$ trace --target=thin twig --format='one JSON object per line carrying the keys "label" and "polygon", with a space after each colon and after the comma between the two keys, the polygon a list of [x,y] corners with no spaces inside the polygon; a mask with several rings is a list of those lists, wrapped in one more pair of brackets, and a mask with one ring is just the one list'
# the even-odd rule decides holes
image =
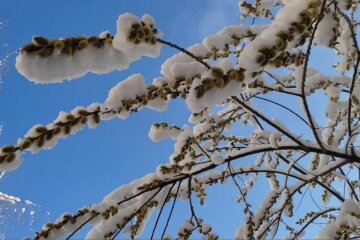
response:
{"label": "thin twig", "polygon": [[175,195],[173,203],[171,207],[169,215],[164,228],[163,231],[163,232],[160,239],[162,240],[164,237],[165,233],[170,221],[175,205],[177,199],[181,184],[181,181],[180,181],[177,188],[176,195]]}
{"label": "thin twig", "polygon": [[159,38],[155,39],[159,42],[169,46],[173,48],[177,49],[182,52],[186,54],[194,59],[203,65],[209,70],[211,69],[211,66],[200,58],[187,50],[186,49],[181,47],[176,44],[169,42]]}
{"label": "thin twig", "polygon": [[323,3],[321,7],[320,13],[314,26],[308,45],[305,57],[305,61],[302,75],[301,90],[301,97],[305,111],[306,114],[308,119],[311,126],[311,129],[316,140],[319,146],[325,151],[325,149],[321,140],[316,130],[316,127],[313,119],[310,112],[306,97],[305,88],[305,84],[308,65],[309,60],[311,51],[312,44],[315,36],[315,33],[318,28],[320,22],[324,13],[326,4],[326,0],[323,0]]}
{"label": "thin twig", "polygon": [[131,216],[127,218],[129,220],[125,220],[122,225],[117,231],[117,232],[110,238],[114,240],[121,231],[132,218],[141,211],[141,209],[147,205],[150,201],[158,195],[163,188],[164,187],[161,187],[143,204],[132,214],[131,215]]}
{"label": "thin twig", "polygon": [[310,126],[308,122],[298,114],[294,111],[287,107],[281,104],[271,100],[261,97],[255,96],[254,98],[260,99],[274,104],[283,108],[287,110],[298,117],[301,120],[307,125]]}
{"label": "thin twig", "polygon": [[156,228],[158,224],[158,222],[160,218],[162,212],[167,200],[172,190],[176,183],[174,183],[170,188],[168,192],[168,193],[164,199],[163,203],[160,209],[159,213],[155,222],[155,225],[152,232],[150,239],[152,240],[154,236]]}

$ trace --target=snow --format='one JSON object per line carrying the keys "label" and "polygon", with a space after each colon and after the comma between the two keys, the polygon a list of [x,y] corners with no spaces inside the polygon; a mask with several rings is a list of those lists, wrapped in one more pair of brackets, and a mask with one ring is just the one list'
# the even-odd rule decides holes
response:
{"label": "snow", "polygon": [[[3,149],[0,149],[1,162],[0,163],[0,172],[4,172],[13,171],[17,169],[20,165],[22,163],[22,159],[20,153],[20,151],[16,151],[12,153],[5,154],[3,151]],[[4,159],[3,157],[4,155]]]}
{"label": "snow", "polygon": [[21,201],[21,199],[17,197],[5,194],[5,193],[0,192],[0,200],[3,201],[9,202],[13,204],[14,204]]}
{"label": "snow", "polygon": [[53,53],[48,57],[42,57],[32,53],[28,53],[24,52],[19,54],[16,59],[16,67],[19,73],[20,73],[29,80],[33,81],[36,83],[52,83],[61,82],[66,79],[69,80],[75,79],[81,77],[87,73],[90,72],[101,74],[107,73],[116,70],[122,70],[128,68],[129,63],[128,58],[123,52],[119,51],[112,46],[106,43],[103,47],[100,48],[90,45],[86,48],[76,52],[71,56],[61,53],[61,51],[55,49]]}
{"label": "snow", "polygon": [[[179,53],[169,58],[162,64],[161,69],[161,73],[166,77],[170,77],[172,76],[171,71],[172,66],[175,64],[187,63],[196,62],[195,60],[186,54],[182,52]],[[205,57],[207,52],[207,49],[201,44],[196,44],[187,48],[187,50],[192,53],[196,56],[201,57]]]}
{"label": "snow", "polygon": [[257,26],[237,25],[233,25],[231,26],[227,26],[222,29],[219,31],[214,35],[209,36],[204,39],[202,43],[206,47],[208,51],[212,51],[215,49],[224,49],[225,45],[230,44],[232,43],[235,37],[241,39],[245,39],[261,33],[265,28],[264,26]]}
{"label": "snow", "polygon": [[155,98],[151,100],[150,100],[147,102],[146,107],[152,110],[158,111],[162,111],[166,110],[166,109],[168,105],[168,101],[162,98]]}
{"label": "snow", "polygon": [[[209,108],[223,103],[229,96],[235,96],[242,92],[243,86],[237,81],[230,81],[226,86],[220,87],[213,87],[205,92],[204,95],[199,97],[199,88],[204,85],[203,79],[210,78],[210,79],[214,78],[212,70],[208,70],[202,74],[201,79],[195,78],[189,91],[189,93],[185,100],[186,104],[190,111],[194,113],[199,112],[205,109],[205,108]],[[227,59],[225,60],[221,60],[216,63],[215,66],[220,68],[224,70],[224,73],[232,67],[232,63]]]}
{"label": "snow", "polygon": [[[241,194],[249,194],[264,172],[268,181],[267,194],[251,215],[247,215],[235,234],[237,239],[247,239],[251,233],[258,239],[261,232],[267,229],[280,210],[287,217],[292,217],[297,198],[292,197],[304,186],[317,180],[334,187],[333,180],[344,181],[344,175],[334,171],[341,166],[345,166],[349,160],[360,156],[358,150],[351,152],[343,146],[357,143],[359,110],[360,106],[358,99],[360,88],[357,81],[352,94],[342,90],[350,88],[352,78],[344,73],[353,66],[356,53],[348,24],[343,17],[334,18],[335,11],[330,6],[325,12],[314,37],[314,44],[328,48],[334,48],[341,59],[335,67],[340,71],[340,76],[327,76],[315,69],[309,67],[306,72],[305,95],[294,99],[306,98],[318,90],[326,94],[325,103],[326,109],[322,109],[326,120],[322,125],[315,124],[315,130],[323,142],[325,151],[333,153],[334,159],[323,152],[311,135],[292,126],[288,119],[272,110],[276,118],[267,115],[263,106],[253,106],[251,98],[256,95],[265,95],[268,91],[280,103],[285,100],[280,94],[302,95],[301,89],[304,67],[300,61],[310,41],[300,42],[310,28],[319,12],[320,3],[313,0],[256,0],[253,6],[239,2],[243,15],[268,17],[273,6],[279,5],[279,10],[274,11],[275,16],[268,25],[238,25],[226,26],[215,34],[204,38],[202,42],[186,48],[199,59],[181,52],[165,60],[161,67],[161,76],[155,77],[149,86],[141,74],[134,74],[121,81],[111,89],[104,103],[95,103],[85,107],[78,106],[69,112],[60,112],[58,117],[48,125],[34,125],[23,138],[18,140],[18,145],[23,146],[30,139],[34,140],[25,150],[35,153],[42,149],[50,149],[57,144],[58,139],[74,134],[86,125],[94,129],[100,121],[128,117],[130,113],[147,108],[158,111],[164,111],[172,99],[180,95],[191,112],[188,120],[189,124],[179,127],[165,123],[154,123],[147,134],[154,143],[168,138],[174,141],[174,148],[168,162],[158,166],[156,171],[114,190],[99,203],[88,208],[101,214],[91,217],[88,213],[66,223],[61,229],[51,231],[50,238],[59,238],[73,231],[90,217],[92,227],[85,238],[97,239],[117,230],[117,224],[134,216],[137,210],[151,197],[157,202],[164,202],[171,180],[192,177],[192,184],[206,185],[216,180],[227,181],[225,175],[230,173],[228,169],[219,171],[221,166],[236,159],[242,160],[232,169],[236,174],[250,175],[240,183]],[[98,38],[106,40],[102,48],[90,45],[71,54],[55,50],[48,56],[23,49],[15,61],[19,72],[36,83],[51,83],[80,77],[89,72],[102,74],[127,68],[130,63],[144,56],[158,57],[162,45],[155,40],[163,35],[155,28],[155,20],[147,13],[140,18],[126,12],[118,17],[115,37],[111,39],[109,31],[102,32]],[[338,216],[322,229],[317,238],[337,238],[337,231],[344,226],[359,228],[360,205],[352,199],[346,199],[340,206]],[[15,170],[21,163],[20,151],[16,150],[12,161],[0,163],[0,171]],[[195,227],[194,221],[187,219],[178,230],[178,235],[182,237]],[[349,108],[349,96],[352,100],[351,113],[354,137],[347,139],[348,129],[347,112]],[[155,207],[160,206],[153,206],[145,213],[136,236],[140,236]],[[188,184],[183,181],[179,189],[179,199],[189,201]],[[307,150],[312,152],[304,162],[309,167],[304,167],[302,162],[295,160]],[[45,134],[56,129],[60,125],[64,130],[44,141]],[[232,99],[233,95],[243,100],[253,112],[243,108]],[[327,191],[323,198],[325,205],[334,203],[329,197],[335,197]],[[213,227],[209,224],[203,224],[200,231],[210,234]],[[158,194],[151,187],[159,183],[166,183]],[[244,167],[243,161],[248,161],[247,156],[253,156],[254,163]],[[274,79],[265,76],[264,71],[274,72]],[[307,115],[303,101],[299,104],[303,115]],[[318,107],[309,117],[317,120]],[[70,216],[66,214],[57,219],[58,224]],[[40,46],[43,39],[35,37],[34,42]],[[339,2],[339,8],[344,10],[349,6]],[[230,54],[232,57],[215,57],[217,54]],[[129,233],[132,227],[126,226],[122,232]],[[283,164],[281,156],[288,160],[291,164]],[[242,205],[246,199],[240,195],[239,201]],[[72,122],[70,130],[65,129],[68,122]],[[49,229],[51,225],[44,225],[43,231]],[[110,216],[108,210],[117,209]],[[262,115],[272,124],[266,124]],[[224,122],[234,116],[233,122]],[[277,67],[275,61],[283,61]],[[73,119],[85,119],[83,123]],[[174,188],[170,196],[176,194]],[[300,130],[293,133],[290,129]],[[262,126],[255,118],[256,114]],[[350,174],[345,180],[351,180]],[[267,233],[261,239],[268,238]],[[1,151],[2,156],[8,153]]]}
{"label": "snow", "polygon": [[350,229],[357,229],[360,224],[359,218],[360,214],[360,209],[359,204],[352,199],[347,199],[341,204],[340,208],[340,212],[339,213],[334,220],[332,220],[329,224],[325,226],[315,238],[316,239],[333,239],[339,236],[339,232],[342,232],[343,229],[347,227]]}
{"label": "snow", "polygon": [[204,234],[209,233],[212,229],[212,225],[210,224],[202,224],[201,232]]}
{"label": "snow", "polygon": [[183,152],[182,148],[187,144],[188,140],[189,140],[194,137],[193,131],[191,127],[187,125],[185,125],[182,127],[183,131],[177,136],[176,141],[176,142],[174,145],[174,152],[169,158],[171,163],[172,162],[176,162],[175,159],[175,157],[179,154]]}
{"label": "snow", "polygon": [[275,149],[279,148],[278,147],[278,142],[279,142],[282,135],[280,132],[274,132],[273,134],[272,132],[269,138],[269,142],[274,148]]}
{"label": "snow", "polygon": [[[271,9],[275,4],[280,2],[282,1],[276,0],[264,0],[257,2],[257,3],[256,7],[254,6],[249,7],[248,3],[245,1],[239,1],[239,8],[243,15],[242,14],[242,18],[244,15],[257,16],[267,17],[268,16]],[[286,0],[283,0],[283,2],[286,2]]]}
{"label": "snow", "polygon": [[[154,44],[145,43],[136,44],[129,42],[127,38],[129,30],[134,23],[141,23],[141,20],[131,14],[127,13],[119,16],[117,23],[117,32],[112,40],[108,31],[102,32],[96,40],[97,42],[93,44],[91,42],[94,37],[82,37],[85,39],[79,43],[77,48],[70,47],[69,51],[64,53],[65,46],[73,46],[74,42],[78,42],[75,38],[53,39],[47,40],[47,46],[40,46],[34,41],[35,46],[42,49],[34,51],[27,51],[27,46],[23,47],[16,59],[16,67],[19,73],[20,73],[29,80],[38,83],[52,83],[61,82],[64,80],[72,80],[83,76],[89,72],[100,74],[108,73],[115,70],[120,70],[127,69],[130,63],[144,56],[155,57],[159,56],[160,52],[161,44],[155,41]],[[146,14],[142,16],[142,21],[149,25],[155,25],[154,21],[150,15]],[[45,50],[50,52],[44,56],[41,52]],[[160,37],[162,33],[158,32],[155,36]],[[60,43],[60,46],[54,43]],[[83,41],[84,45],[80,45]]]}
{"label": "snow", "polygon": [[315,34],[314,41],[314,43],[325,46],[329,46],[334,39],[334,36],[336,32],[334,31],[337,27],[337,24],[334,17],[334,12],[332,11],[328,11],[322,19]]}
{"label": "snow", "polygon": [[[151,16],[147,14],[143,15],[142,20],[139,19],[135,16],[129,13],[126,13],[119,16],[117,22],[117,31],[114,37],[113,44],[114,48],[124,53],[128,57],[129,61],[133,61],[137,60],[142,56],[156,57],[159,56],[162,44],[158,43],[157,41],[155,45],[149,44],[145,42],[141,42],[140,44],[135,44],[129,41],[127,37],[128,36],[128,32],[131,28],[133,24],[137,23],[141,24],[141,20],[149,25],[151,24],[155,25],[155,23]],[[158,33],[159,38],[162,33]]]}
{"label": "snow", "polygon": [[163,139],[165,139],[170,138],[175,140],[181,132],[181,129],[175,126],[169,126],[165,123],[159,123],[161,124],[156,124],[152,125],[151,130],[150,128],[149,136],[152,141],[157,142]]}
{"label": "snow", "polygon": [[223,163],[224,162],[224,158],[220,155],[213,155],[211,156],[211,160],[215,165],[219,165]]}
{"label": "snow", "polygon": [[171,77],[175,79],[180,78],[191,79],[197,76],[201,76],[201,74],[207,69],[201,63],[197,62],[192,62],[188,63],[174,63],[171,67],[170,73],[171,71]]}
{"label": "snow", "polygon": [[126,100],[135,100],[136,102],[136,98],[147,93],[146,85],[145,84],[144,77],[140,74],[134,74],[126,79],[120,82],[114,87],[109,91],[109,94],[105,102],[106,107],[110,109],[121,110],[117,115],[121,118],[127,118],[129,114],[129,109],[127,109]]}

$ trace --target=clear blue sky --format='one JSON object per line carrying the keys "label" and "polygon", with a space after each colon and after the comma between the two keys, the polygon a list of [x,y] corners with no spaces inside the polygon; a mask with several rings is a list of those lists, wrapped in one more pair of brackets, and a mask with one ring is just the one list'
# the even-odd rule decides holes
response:
{"label": "clear blue sky", "polygon": [[[23,155],[24,161],[18,170],[6,174],[0,181],[0,191],[42,205],[43,209],[50,212],[50,220],[54,220],[65,211],[74,212],[79,208],[99,201],[116,187],[153,171],[158,164],[167,162],[172,149],[172,141],[167,141],[156,144],[151,142],[147,135],[152,123],[166,121],[170,123],[182,125],[187,122],[187,110],[182,102],[173,102],[168,110],[162,113],[145,110],[132,116],[125,121],[118,119],[100,124],[96,130],[85,129],[65,140],[61,140],[54,149],[34,155],[27,153]],[[6,43],[6,47],[1,47],[1,55],[10,53],[31,40],[33,35],[41,35],[49,37],[60,37],[97,34],[105,30],[115,33],[115,23],[118,15],[127,12],[140,16],[145,13],[151,14],[156,19],[158,27],[164,32],[164,39],[175,42],[185,47],[202,40],[203,37],[220,29],[226,25],[239,23],[238,0],[183,0],[179,1],[171,0],[107,0],[103,1],[87,0],[65,0],[56,2],[43,0],[26,1],[14,0],[1,0],[0,18],[6,25],[0,30],[0,45]],[[62,84],[38,85],[28,81],[14,69],[15,55],[11,55],[3,72],[0,94],[0,124],[4,126],[0,140],[0,145],[16,143],[17,139],[22,136],[35,124],[47,124],[57,117],[59,111],[69,111],[78,105],[86,106],[94,102],[104,102],[110,88],[133,73],[141,72],[149,82],[155,77],[160,75],[160,64],[168,57],[174,54],[174,50],[163,47],[161,56],[156,59],[146,58],[134,63],[127,70],[104,75],[89,74],[80,79]],[[15,225],[6,227],[5,231],[7,238],[19,238],[25,235],[32,235],[29,229],[27,211],[22,215],[23,219],[11,220]],[[234,236],[235,227],[241,223],[240,217],[243,207],[237,206],[238,220],[228,224],[218,224],[216,229],[226,237]],[[237,192],[233,191],[225,198],[218,194],[213,195],[213,203],[209,202],[210,210],[214,203],[221,201],[226,205],[234,204]],[[225,207],[220,211],[209,215],[209,222],[225,219],[231,210]],[[39,231],[46,215],[36,208],[35,222],[32,228]],[[178,211],[179,216],[185,217],[184,212]]]}

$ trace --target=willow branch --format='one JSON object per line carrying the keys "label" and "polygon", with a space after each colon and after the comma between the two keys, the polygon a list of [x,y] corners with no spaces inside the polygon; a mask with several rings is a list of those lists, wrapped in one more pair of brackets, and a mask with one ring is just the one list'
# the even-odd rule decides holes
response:
{"label": "willow branch", "polygon": [[178,185],[175,197],[174,198],[173,204],[172,204],[169,215],[168,217],[164,228],[160,239],[162,240],[164,237],[165,233],[170,221],[175,205],[176,201],[177,201],[178,195],[180,188],[181,184],[181,180],[178,184]]}
{"label": "willow branch", "polygon": [[274,104],[287,110],[296,116],[308,126],[310,127],[309,123],[302,117],[294,111],[287,107],[281,104],[271,100],[261,97],[255,96],[254,98],[260,99]]}
{"label": "willow branch", "polygon": [[155,39],[160,43],[167,45],[180,51],[186,54],[194,59],[200,63],[204,66],[209,70],[211,69],[211,66],[200,58],[187,50],[186,49],[179,46],[178,45],[171,42],[169,42],[159,38]]}
{"label": "willow branch", "polygon": [[326,4],[326,0],[323,0],[323,2],[321,8],[320,13],[315,23],[308,45],[305,57],[305,61],[302,75],[301,90],[301,97],[303,105],[305,109],[305,112],[309,121],[313,134],[319,146],[325,151],[323,144],[320,138],[317,133],[315,124],[310,112],[306,97],[305,88],[306,77],[309,59],[310,57],[312,44],[318,27],[324,13]]}
{"label": "willow branch", "polygon": [[152,232],[150,239],[152,240],[154,236],[156,228],[158,224],[158,222],[160,218],[162,212],[167,200],[172,190],[176,183],[174,183],[170,188],[164,200],[160,209],[159,213],[155,222],[155,225]]}

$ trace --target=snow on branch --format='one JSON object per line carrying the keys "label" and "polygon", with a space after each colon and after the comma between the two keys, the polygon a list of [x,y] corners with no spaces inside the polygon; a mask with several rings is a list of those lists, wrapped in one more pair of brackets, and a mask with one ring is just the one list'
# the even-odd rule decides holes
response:
{"label": "snow on branch", "polygon": [[16,67],[20,73],[28,79],[37,83],[49,83],[60,82],[66,79],[71,80],[81,77],[89,72],[101,74],[108,73],[115,70],[122,70],[128,68],[129,64],[143,56],[157,57],[160,53],[161,44],[156,41],[155,37],[161,35],[159,31],[155,27],[153,19],[147,13],[140,20],[135,16],[128,13],[119,16],[117,27],[117,31],[114,37],[108,32],[104,32],[97,36],[84,36],[55,39],[50,39],[40,36],[34,36],[32,42],[23,46],[16,60]]}
{"label": "snow on branch", "polygon": [[[207,239],[218,239],[214,225],[200,215],[195,204],[206,205],[209,187],[215,184],[233,184],[238,194],[237,201],[243,208],[243,214],[237,219],[239,227],[234,231],[236,239],[263,239],[281,237],[296,239],[308,233],[317,219],[325,220],[326,224],[316,238],[342,239],[360,237],[359,181],[351,171],[360,169],[359,135],[360,131],[360,86],[358,75],[360,56],[356,38],[358,22],[355,18],[359,1],[299,0],[258,0],[239,2],[242,18],[254,18],[252,24],[226,26],[222,30],[187,48],[162,39],[153,18],[146,14],[140,19],[130,14],[123,14],[118,18],[116,34],[103,33],[98,36],[57,39],[34,37],[33,42],[23,47],[16,63],[19,72],[35,82],[56,82],[81,76],[88,72],[105,73],[126,68],[130,63],[144,56],[157,57],[160,53],[160,46],[165,45],[180,51],[162,64],[161,75],[146,85],[142,74],[134,74],[113,87],[104,103],[75,108],[69,113],[61,112],[55,121],[47,125],[35,125],[17,144],[0,147],[0,171],[14,170],[21,162],[20,152],[27,150],[34,152],[53,147],[59,139],[74,134],[86,125],[92,128],[102,121],[117,118],[124,119],[146,107],[158,111],[164,111],[172,99],[181,98],[191,112],[188,121],[181,126],[163,122],[153,124],[148,135],[155,142],[168,138],[174,140],[174,149],[167,162],[160,164],[154,172],[115,189],[99,203],[78,210],[75,214],[65,213],[52,223],[48,223],[35,235],[35,239],[73,238],[85,225],[91,225],[86,239],[114,239],[122,233],[132,238],[140,237],[155,210],[159,209],[151,235],[155,238],[161,215],[166,212],[165,206],[172,202],[161,238],[168,239],[166,232],[177,200],[184,201],[190,217],[178,225],[177,238],[192,238],[201,236]],[[330,75],[310,62],[315,48],[327,48],[339,57],[332,67],[339,73]],[[253,203],[254,190],[262,199],[262,203]],[[301,207],[304,198],[308,198],[309,210]],[[315,103],[319,99],[325,102],[325,109]],[[263,18],[260,25],[254,20],[259,17]]]}

